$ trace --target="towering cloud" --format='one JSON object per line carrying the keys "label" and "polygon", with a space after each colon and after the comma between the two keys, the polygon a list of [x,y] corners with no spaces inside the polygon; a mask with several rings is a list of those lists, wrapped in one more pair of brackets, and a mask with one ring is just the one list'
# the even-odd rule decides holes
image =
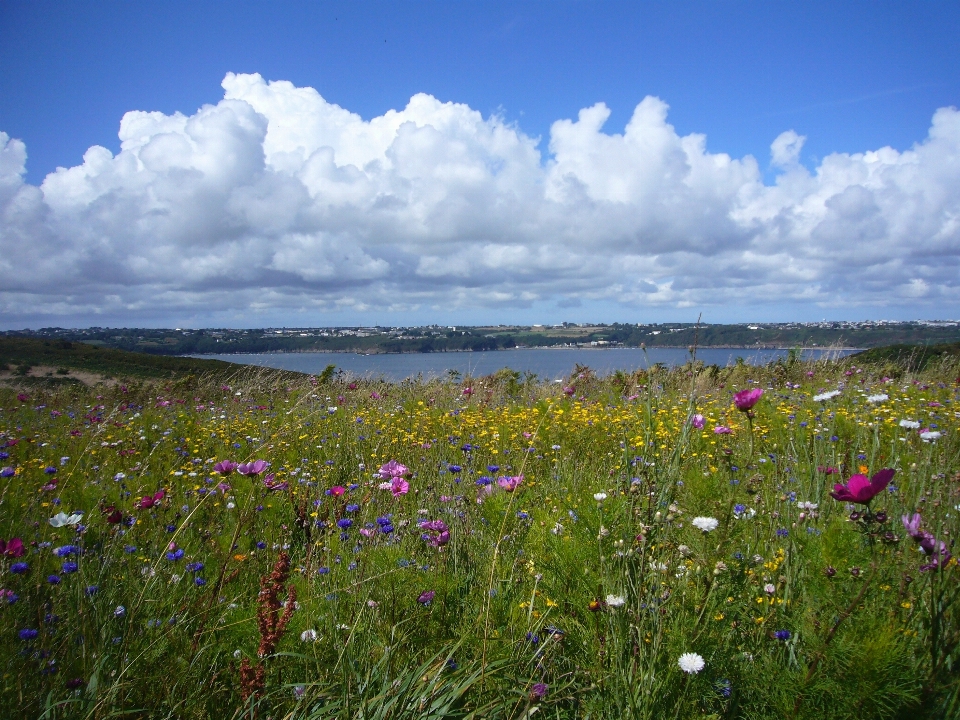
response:
{"label": "towering cloud", "polygon": [[679,136],[667,120],[667,104],[651,96],[639,103],[622,134],[604,132],[609,110],[603,103],[581,110],[576,120],[555,121],[545,147],[501,119],[420,93],[405,108],[367,120],[325,101],[315,90],[250,75],[226,75],[224,99],[189,116],[130,111],[120,121],[120,154],[92,146],[79,166],[51,172],[38,188],[23,182],[27,148],[0,132],[0,310],[9,318],[48,315],[51,321],[97,313],[156,319],[194,310],[387,309],[523,306],[533,302],[599,300],[634,306],[706,306],[725,303],[805,302],[832,305],[956,305],[960,291],[960,112],[950,107],[935,112],[928,137],[902,153],[890,148],[826,157],[812,173],[798,161],[805,138],[789,129],[772,142],[770,163],[778,172],[774,185],[765,185],[757,160],[708,152],[703,135]]}

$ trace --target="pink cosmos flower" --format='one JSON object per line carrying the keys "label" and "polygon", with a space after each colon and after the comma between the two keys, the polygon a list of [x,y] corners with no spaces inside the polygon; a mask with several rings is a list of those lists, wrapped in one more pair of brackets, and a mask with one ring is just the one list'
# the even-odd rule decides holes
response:
{"label": "pink cosmos flower", "polygon": [[254,476],[258,475],[268,467],[268,462],[263,459],[241,464],[236,467],[237,472],[246,476]]}
{"label": "pink cosmos flower", "polygon": [[342,496],[346,492],[346,488],[342,486],[332,486],[327,492],[331,495],[337,497]]}
{"label": "pink cosmos flower", "polygon": [[726,426],[719,425],[714,428],[713,432],[718,435],[732,434],[732,429]]}
{"label": "pink cosmos flower", "polygon": [[378,392],[374,391],[370,393],[370,398],[374,400],[378,400],[381,399],[381,395]]}
{"label": "pink cosmos flower", "polygon": [[508,492],[513,492],[523,480],[523,475],[506,477],[503,476],[498,478],[497,483],[499,486]]}
{"label": "pink cosmos flower", "polygon": [[826,466],[818,466],[817,471],[828,475],[833,474],[839,474],[840,470],[834,467]]}
{"label": "pink cosmos flower", "polygon": [[691,426],[697,429],[702,429],[705,424],[705,417],[701,414],[695,414],[690,417],[690,422]]}
{"label": "pink cosmos flower", "polygon": [[922,538],[922,533],[920,530],[920,525],[922,518],[919,513],[914,513],[912,516],[908,515],[902,515],[902,522],[910,537],[918,541]]}
{"label": "pink cosmos flower", "polygon": [[407,467],[395,460],[391,460],[379,468],[379,476],[384,479],[388,479],[407,475],[409,471]]}
{"label": "pink cosmos flower", "polygon": [[228,460],[218,462],[213,466],[213,471],[225,476],[231,474],[238,467],[238,463]]}
{"label": "pink cosmos flower", "polygon": [[753,408],[762,396],[764,392],[762,388],[754,388],[740,391],[734,394],[734,403],[738,410],[745,412]]}
{"label": "pink cosmos flower", "polygon": [[408,493],[409,489],[409,483],[401,477],[393,477],[387,482],[381,483],[378,487],[382,490],[390,490],[395,498]]}
{"label": "pink cosmos flower", "polygon": [[834,489],[830,494],[838,501],[851,502],[859,504],[867,504],[878,494],[883,491],[892,479],[896,470],[887,468],[879,471],[869,479],[865,476],[860,474],[854,475],[847,481],[846,485],[840,484],[835,484]]}
{"label": "pink cosmos flower", "polygon": [[473,394],[474,390],[470,387],[468,387],[463,389],[462,394],[468,397]]}
{"label": "pink cosmos flower", "polygon": [[365,537],[369,538],[374,536],[376,532],[376,528],[361,528],[359,532]]}

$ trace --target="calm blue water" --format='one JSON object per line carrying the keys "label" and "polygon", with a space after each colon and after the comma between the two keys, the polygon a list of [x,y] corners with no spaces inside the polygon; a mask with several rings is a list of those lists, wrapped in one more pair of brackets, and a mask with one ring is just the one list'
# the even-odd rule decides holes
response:
{"label": "calm blue water", "polygon": [[[425,378],[443,376],[450,369],[475,376],[487,375],[506,367],[522,372],[535,374],[543,379],[557,379],[569,375],[577,363],[588,366],[602,376],[619,369],[629,371],[657,363],[673,366],[687,362],[690,356],[686,350],[677,348],[650,348],[645,351],[632,348],[590,349],[571,348],[555,349],[538,349],[534,348],[497,351],[366,355],[320,352],[300,353],[228,354],[196,355],[191,357],[219,359],[223,361],[319,374],[330,363],[354,376],[379,377],[395,381],[422,374]],[[741,356],[750,364],[764,364],[786,356],[788,351],[784,349],[726,348],[701,348],[696,357],[707,364],[731,365]],[[849,354],[855,350],[825,350],[813,349],[802,352],[805,359],[834,358]]]}

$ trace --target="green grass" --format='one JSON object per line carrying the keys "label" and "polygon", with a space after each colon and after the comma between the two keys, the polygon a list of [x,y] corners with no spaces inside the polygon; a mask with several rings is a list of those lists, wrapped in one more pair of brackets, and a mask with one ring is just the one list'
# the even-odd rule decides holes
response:
{"label": "green grass", "polygon": [[[236,370],[235,366],[222,361],[152,355],[98,347],[86,343],[57,340],[44,340],[16,337],[0,337],[0,366],[7,366],[13,369],[22,367],[41,366],[79,370],[109,377],[140,378],[175,378],[185,374],[224,373]],[[53,381],[59,379],[54,375]]]}
{"label": "green grass", "polygon": [[[91,388],[68,386],[0,391],[0,443],[15,474],[0,478],[0,539],[22,538],[26,554],[0,559],[0,716],[14,718],[451,718],[954,718],[960,709],[957,565],[923,573],[924,557],[899,520],[918,509],[925,529],[950,543],[959,531],[956,367],[943,363],[890,380],[859,361],[834,364],[783,362],[765,368],[692,366],[598,379],[585,368],[562,385],[521,382],[512,372],[465,380],[389,383],[236,369],[228,381],[211,374]],[[828,490],[860,469],[896,468],[893,486],[870,503],[884,522],[857,520]],[[290,601],[289,624],[265,644],[264,585],[284,552],[290,557],[289,578],[279,578],[278,602]],[[395,497],[372,474],[391,458],[409,467],[409,493]],[[216,474],[214,463],[268,460],[275,490],[260,477]],[[731,404],[731,392],[752,386],[766,389],[751,421]],[[450,541],[438,547],[421,538],[420,520],[443,520]],[[245,696],[240,668],[263,669],[263,686]],[[926,442],[899,420],[937,425],[941,438]],[[703,670],[687,675],[677,662],[685,652],[702,656]],[[52,527],[50,517],[81,509],[80,526]],[[525,480],[511,493],[499,487],[495,478],[522,474]],[[700,515],[717,519],[716,530],[702,532],[691,521]],[[841,395],[818,403],[811,396],[842,386]],[[162,489],[165,497],[148,509],[139,501]],[[706,416],[702,431],[687,422],[694,412]],[[72,544],[79,552],[60,557],[53,551]]]}

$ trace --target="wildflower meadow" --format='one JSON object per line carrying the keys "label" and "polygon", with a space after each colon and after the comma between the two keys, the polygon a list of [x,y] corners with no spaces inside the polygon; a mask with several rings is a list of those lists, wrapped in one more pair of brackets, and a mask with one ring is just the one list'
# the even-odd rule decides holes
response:
{"label": "wildflower meadow", "polygon": [[582,366],[559,384],[505,370],[488,377],[387,382],[328,373],[315,377],[249,369],[169,380],[0,390],[0,718],[858,718],[960,718],[960,577],[952,543],[960,530],[960,456],[957,367],[946,362],[914,375],[890,365],[858,365],[856,360],[810,363],[793,358],[767,366],[657,368],[599,378]]}

